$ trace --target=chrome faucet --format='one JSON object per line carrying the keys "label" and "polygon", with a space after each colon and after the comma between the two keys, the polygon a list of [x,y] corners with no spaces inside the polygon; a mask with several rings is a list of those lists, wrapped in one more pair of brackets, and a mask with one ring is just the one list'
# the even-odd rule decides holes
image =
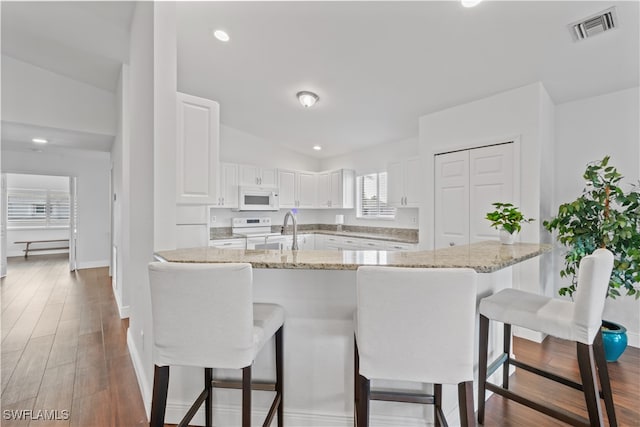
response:
{"label": "chrome faucet", "polygon": [[293,231],[293,240],[291,249],[295,251],[299,250],[298,249],[297,234],[297,225],[295,217],[291,211],[290,211],[285,214],[283,227],[282,229],[282,233],[284,236],[288,221],[289,217],[290,217],[292,221]]}

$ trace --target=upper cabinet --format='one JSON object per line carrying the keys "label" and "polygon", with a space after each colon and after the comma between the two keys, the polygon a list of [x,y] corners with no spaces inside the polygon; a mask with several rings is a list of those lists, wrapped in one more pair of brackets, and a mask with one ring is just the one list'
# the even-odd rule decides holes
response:
{"label": "upper cabinet", "polygon": [[422,181],[421,175],[420,158],[411,158],[406,160],[389,163],[387,167],[388,179],[388,201],[390,205],[397,207],[419,207],[420,195],[420,188]]}
{"label": "upper cabinet", "polygon": [[177,173],[176,186],[178,203],[217,204],[218,199],[219,127],[219,104],[214,101],[177,92],[177,162]]}
{"label": "upper cabinet", "polygon": [[316,193],[317,189],[317,174],[313,172],[296,171],[283,169],[278,169],[278,176],[280,195],[280,208],[313,208],[317,207],[316,203],[317,197]]}
{"label": "upper cabinet", "polygon": [[355,207],[355,170],[339,169],[333,171],[318,173],[317,182],[317,206],[323,208],[340,208],[349,209]]}
{"label": "upper cabinet", "polygon": [[238,186],[238,165],[233,163],[221,163],[220,165],[218,202],[216,206],[227,208],[238,208],[239,197]]}
{"label": "upper cabinet", "polygon": [[239,185],[244,186],[278,186],[277,176],[278,178],[277,170],[274,168],[263,168],[252,165],[240,165],[239,180]]}

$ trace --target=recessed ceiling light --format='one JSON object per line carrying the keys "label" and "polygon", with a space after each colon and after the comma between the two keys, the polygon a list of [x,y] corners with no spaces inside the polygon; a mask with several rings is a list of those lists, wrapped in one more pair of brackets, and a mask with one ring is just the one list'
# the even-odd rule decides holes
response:
{"label": "recessed ceiling light", "polygon": [[322,149],[322,147],[318,145],[314,145],[312,148],[317,151],[323,150]]}
{"label": "recessed ceiling light", "polygon": [[312,106],[319,100],[319,96],[316,94],[312,92],[308,91],[301,91],[296,94],[296,95],[300,103],[306,108],[308,108]]}
{"label": "recessed ceiling light", "polygon": [[214,37],[220,41],[224,42],[228,42],[230,40],[230,36],[225,31],[221,30],[215,30],[213,33]]}
{"label": "recessed ceiling light", "polygon": [[45,144],[49,141],[43,138],[34,138],[33,137],[32,142],[36,143]]}
{"label": "recessed ceiling light", "polygon": [[468,8],[473,7],[479,4],[482,0],[461,0],[461,2],[463,6]]}

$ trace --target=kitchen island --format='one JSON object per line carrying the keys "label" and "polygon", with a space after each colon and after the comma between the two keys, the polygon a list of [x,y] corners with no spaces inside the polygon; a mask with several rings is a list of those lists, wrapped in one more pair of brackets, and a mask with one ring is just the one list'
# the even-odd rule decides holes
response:
{"label": "kitchen island", "polygon": [[[512,265],[524,262],[535,262],[535,257],[551,250],[550,245],[526,244],[502,245],[492,240],[469,245],[457,246],[431,251],[392,252],[378,251],[292,251],[197,248],[157,252],[156,259],[169,262],[214,263],[249,262],[254,268],[254,301],[280,304],[286,311],[285,334],[285,390],[284,395],[286,426],[349,426],[353,424],[353,315],[356,305],[355,287],[357,267],[365,265],[423,268],[472,268],[480,273],[478,280],[478,300],[512,285]],[[432,410],[429,406],[400,404],[389,402],[374,402],[371,406],[371,425],[418,426],[432,419]],[[173,424],[180,419],[201,387],[201,369],[182,368],[172,375],[166,421]],[[215,425],[239,425],[240,397],[238,391],[216,390],[214,400]],[[272,343],[259,354],[254,367],[254,378],[271,379],[274,375],[274,358]],[[444,386],[444,410],[452,426],[457,424],[457,386]],[[254,392],[253,405],[256,424],[261,422],[270,402],[268,393]],[[499,353],[502,343],[501,328],[491,328],[490,345],[490,359]],[[239,378],[239,372],[218,370],[214,375],[224,378]],[[446,336],[446,325],[432,325],[441,328]],[[401,384],[406,388],[416,387],[416,384]]]}

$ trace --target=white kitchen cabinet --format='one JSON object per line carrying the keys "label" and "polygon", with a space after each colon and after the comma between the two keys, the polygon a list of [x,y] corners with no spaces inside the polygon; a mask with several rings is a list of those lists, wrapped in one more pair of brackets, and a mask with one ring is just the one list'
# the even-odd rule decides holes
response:
{"label": "white kitchen cabinet", "polygon": [[242,238],[237,238],[233,239],[225,239],[209,240],[209,246],[212,247],[224,249],[245,249],[246,243],[246,239]]}
{"label": "white kitchen cabinet", "polygon": [[219,139],[219,104],[214,101],[181,93],[177,93],[176,173],[176,179],[177,203],[216,204],[218,195]]}
{"label": "white kitchen cabinet", "polygon": [[[315,250],[315,244],[314,246],[315,240],[313,234],[298,234],[297,236],[298,246],[298,250]],[[293,242],[293,235],[287,235],[285,239],[284,248],[286,250],[290,250]]]}
{"label": "white kitchen cabinet", "polygon": [[315,173],[308,172],[279,169],[278,176],[280,195],[280,208],[315,208],[316,204],[317,178]]}
{"label": "white kitchen cabinet", "polygon": [[389,241],[384,243],[385,250],[392,251],[412,251],[417,250],[417,244],[406,243],[390,242]]}
{"label": "white kitchen cabinet", "polygon": [[312,249],[319,250],[325,250],[326,248],[326,238],[327,236],[323,234],[315,234],[314,237],[314,248]]}
{"label": "white kitchen cabinet", "polygon": [[316,206],[320,208],[347,209],[351,209],[355,207],[355,171],[346,169],[339,169],[337,170],[324,172],[317,174],[317,197]]}
{"label": "white kitchen cabinet", "polygon": [[435,248],[473,243],[478,241],[497,238],[498,232],[490,227],[490,222],[485,219],[486,213],[494,209],[490,204],[494,202],[514,202],[514,172],[514,152],[513,143],[509,143],[437,155],[435,159],[435,215],[434,222]]}
{"label": "white kitchen cabinet", "polygon": [[397,207],[419,207],[421,195],[420,188],[422,181],[422,171],[419,158],[412,158],[401,161],[392,162],[387,165],[388,193],[388,201],[390,205]]}
{"label": "white kitchen cabinet", "polygon": [[297,194],[296,181],[297,175],[295,171],[290,170],[278,169],[279,191],[279,204],[280,208],[293,208],[297,207]]}
{"label": "white kitchen cabinet", "polygon": [[238,187],[238,165],[233,163],[221,163],[219,169],[219,191],[217,201],[218,202],[212,206],[223,208],[237,208],[239,203],[238,196],[239,198]]}
{"label": "white kitchen cabinet", "polygon": [[246,186],[255,186],[274,187],[278,186],[278,173],[276,168],[264,168],[252,165],[240,165],[239,172],[239,185]]}

